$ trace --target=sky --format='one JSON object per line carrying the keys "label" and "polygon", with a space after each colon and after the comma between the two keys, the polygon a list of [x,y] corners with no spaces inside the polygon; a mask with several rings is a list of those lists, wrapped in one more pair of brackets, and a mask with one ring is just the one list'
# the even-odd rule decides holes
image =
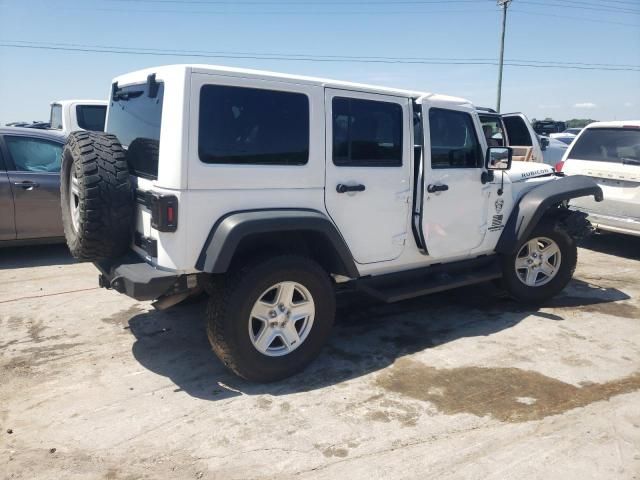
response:
{"label": "sky", "polygon": [[[432,92],[463,97],[480,106],[495,107],[496,99],[501,13],[494,0],[149,0],[0,0],[0,125],[10,121],[47,120],[51,101],[72,98],[107,99],[112,78],[122,73],[153,66],[176,63],[204,63],[260,69]],[[508,10],[505,55],[507,63],[539,67],[504,65],[502,112],[522,111],[532,118],[640,119],[640,0],[513,0]],[[131,54],[154,51],[156,55]]]}

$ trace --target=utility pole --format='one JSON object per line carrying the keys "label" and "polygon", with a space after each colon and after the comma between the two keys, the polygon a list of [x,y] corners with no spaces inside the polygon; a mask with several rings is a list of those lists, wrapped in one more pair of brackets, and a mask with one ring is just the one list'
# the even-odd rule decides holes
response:
{"label": "utility pole", "polygon": [[496,109],[500,113],[501,103],[502,78],[503,74],[504,46],[506,25],[507,9],[512,0],[497,0],[497,4],[502,7],[503,16],[502,17],[502,27],[500,48],[499,63],[498,87],[497,90],[497,100]]}

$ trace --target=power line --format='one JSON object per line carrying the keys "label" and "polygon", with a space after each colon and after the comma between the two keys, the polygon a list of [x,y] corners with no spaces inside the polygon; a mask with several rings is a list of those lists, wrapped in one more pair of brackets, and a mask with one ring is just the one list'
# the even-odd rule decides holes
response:
{"label": "power line", "polygon": [[[480,62],[495,61],[494,57],[489,58],[475,57],[431,57],[385,56],[355,55],[327,55],[303,53],[263,52],[229,51],[189,50],[118,46],[110,45],[99,45],[79,43],[49,42],[30,41],[6,39],[0,39],[0,42],[5,42],[17,44],[71,47],[93,48],[123,50],[185,54],[185,53],[217,55],[255,55],[267,57],[302,57],[318,59],[336,59],[394,60],[419,61],[451,61]],[[640,69],[640,65],[585,62],[557,61],[510,58],[505,60],[510,62],[567,65],[590,66],[619,67],[628,67]]]}
{"label": "power line", "polygon": [[562,15],[554,13],[551,15],[547,12],[545,13],[537,11],[529,10],[523,10],[521,6],[517,5],[517,6],[512,7],[512,13],[524,15],[529,15],[540,16],[544,17],[548,19],[553,19],[558,18],[575,20],[579,21],[592,22],[600,24],[610,24],[622,26],[632,27],[636,29],[638,28],[638,24],[633,24],[622,22],[581,17],[578,17],[566,15]]}
{"label": "power line", "polygon": [[[324,56],[250,53],[240,54],[233,52],[205,52],[180,50],[166,51],[127,47],[110,47],[97,45],[91,46],[76,46],[21,44],[10,40],[0,41],[0,47],[90,53],[102,53],[132,55],[145,55],[149,56],[239,59],[316,62],[365,63],[402,64],[445,65],[497,65],[496,60],[468,60],[452,58],[424,59],[415,59],[384,57],[340,57]],[[571,65],[532,63],[511,60],[505,61],[505,65],[516,67],[564,69],[606,71],[623,71],[640,72],[640,68],[623,66]]]}
{"label": "power line", "polygon": [[[572,9],[587,10],[608,12],[615,13],[625,13],[637,15],[640,15],[640,10],[626,9],[627,8],[622,9],[614,7],[602,7],[588,6],[582,2],[574,2],[567,0],[557,0],[552,4],[544,3],[539,1],[529,0],[519,0],[521,4],[544,6],[548,8],[559,8]],[[571,4],[564,4],[556,3],[563,1]]]}
{"label": "power line", "polygon": [[[263,7],[276,6],[294,6],[303,8],[309,6],[329,6],[333,7],[345,5],[358,6],[383,6],[387,7],[406,6],[438,5],[456,3],[466,4],[473,3],[479,4],[477,0],[399,0],[391,3],[384,0],[360,1],[348,0],[337,2],[328,2],[320,0],[312,0],[302,3],[291,0],[279,0],[259,1],[251,0],[245,1],[223,0],[112,0],[106,3],[120,3],[125,2],[178,5],[221,6],[259,6]],[[522,3],[527,3],[552,7],[576,8],[600,11],[608,11],[616,13],[629,13],[640,14],[640,10],[634,10],[630,8],[571,0],[557,0],[553,3],[546,3],[522,0]],[[624,4],[634,5],[626,2]]]}

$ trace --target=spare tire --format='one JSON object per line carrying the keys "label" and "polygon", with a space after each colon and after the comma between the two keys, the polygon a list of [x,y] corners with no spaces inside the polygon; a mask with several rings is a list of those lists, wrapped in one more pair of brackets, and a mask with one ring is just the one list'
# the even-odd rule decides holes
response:
{"label": "spare tire", "polygon": [[126,251],[131,242],[134,207],[133,191],[125,151],[115,136],[102,132],[76,131],[68,136],[62,155],[61,182],[61,201],[63,225],[67,244],[73,256],[80,261],[97,261],[120,256]]}

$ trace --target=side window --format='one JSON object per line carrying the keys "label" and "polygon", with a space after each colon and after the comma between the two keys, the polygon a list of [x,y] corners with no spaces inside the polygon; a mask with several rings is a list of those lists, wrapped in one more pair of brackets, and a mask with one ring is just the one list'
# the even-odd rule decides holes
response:
{"label": "side window", "polygon": [[76,114],[78,126],[83,129],[91,131],[104,131],[107,106],[98,105],[76,105]]}
{"label": "side window", "polygon": [[503,121],[508,134],[509,142],[510,146],[531,146],[533,145],[531,136],[527,127],[523,119],[518,116],[510,116],[506,117],[503,117]]}
{"label": "side window", "polygon": [[216,164],[304,165],[308,162],[309,152],[310,124],[309,101],[305,94],[300,93],[228,86],[206,85],[201,88],[198,141],[199,156],[202,162]]}
{"label": "side window", "polygon": [[5,140],[10,156],[13,161],[16,171],[39,172],[60,172],[62,145],[57,143],[41,139],[35,138],[11,136],[5,136]]}
{"label": "side window", "polygon": [[62,120],[62,106],[58,104],[55,104],[51,106],[50,124],[52,129],[63,129]]}
{"label": "side window", "polygon": [[333,118],[333,163],[338,166],[355,166],[396,167],[402,165],[402,142],[403,114],[401,105],[396,103],[338,97],[334,97],[332,102]]}
{"label": "side window", "polygon": [[480,168],[483,164],[483,152],[477,137],[472,117],[469,113],[443,109],[432,108],[429,112],[429,123],[431,143],[431,165],[432,169],[443,168]]}

